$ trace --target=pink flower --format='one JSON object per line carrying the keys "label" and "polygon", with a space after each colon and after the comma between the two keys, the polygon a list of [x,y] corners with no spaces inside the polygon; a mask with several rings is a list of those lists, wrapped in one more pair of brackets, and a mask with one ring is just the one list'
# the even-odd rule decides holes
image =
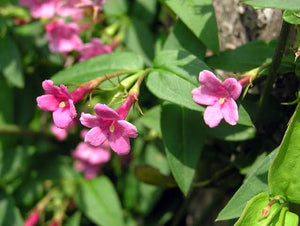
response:
{"label": "pink flower", "polygon": [[71,130],[77,123],[75,119],[73,120],[72,120],[70,124],[65,128],[62,128],[64,129],[58,127],[53,124],[51,125],[50,129],[51,131],[56,137],[59,141],[63,141],[67,136],[70,129]]}
{"label": "pink flower", "polygon": [[238,114],[238,109],[237,105],[235,101],[240,95],[242,90],[242,86],[236,79],[232,78],[227,78],[223,83],[210,71],[205,70],[199,73],[199,81],[204,85],[197,88],[195,88],[192,92],[193,99],[196,103],[208,106],[204,113],[204,120],[207,125],[212,128],[217,126],[223,118],[224,118],[227,123],[231,125],[236,125],[239,117]]}
{"label": "pink flower", "polygon": [[55,126],[59,127],[60,128],[67,128],[75,117],[77,116],[75,107],[72,99],[70,94],[68,90],[64,85],[60,85],[60,87],[56,86],[54,86],[52,81],[50,80],[45,80],[42,84],[43,88],[46,93],[46,95],[44,95],[37,97],[37,101],[38,107],[45,111],[52,111],[53,113],[53,119]]}
{"label": "pink flower", "polygon": [[79,160],[87,162],[91,164],[92,165],[100,165],[105,163],[109,161],[111,155],[109,150],[109,146],[106,144],[101,145],[96,147],[91,145],[87,143],[82,142],[80,143],[79,143],[75,150],[72,152],[72,156]]}
{"label": "pink flower", "polygon": [[38,223],[39,219],[39,215],[40,215],[38,210],[34,210],[28,217],[25,221],[24,224],[24,226],[34,226]]}
{"label": "pink flower", "polygon": [[100,171],[101,166],[99,165],[93,165],[89,163],[84,161],[79,160],[74,163],[75,170],[76,169],[84,173],[85,178],[88,180],[92,179],[98,175]]}
{"label": "pink flower", "polygon": [[96,38],[92,38],[90,42],[83,45],[81,49],[79,50],[80,56],[80,57],[79,61],[83,61],[98,55],[110,53],[113,49],[111,46],[103,44],[100,39]]}
{"label": "pink flower", "polygon": [[[128,122],[124,120],[120,115],[127,115],[128,111],[125,109],[120,112],[114,110],[103,104],[96,104],[94,109],[97,115],[98,116],[89,115],[91,114],[82,113],[80,119],[81,123],[86,127],[91,128],[85,137],[85,142],[87,142],[94,146],[98,146],[102,144],[107,140],[112,150],[121,155],[124,154],[128,154],[130,150],[130,145],[129,138],[135,138],[137,135],[137,130],[135,126]],[[123,111],[127,111],[125,114]]]}
{"label": "pink flower", "polygon": [[53,17],[55,13],[56,2],[57,4],[58,0],[57,0],[19,0],[19,3],[20,5],[28,7],[33,18],[45,18],[49,19]]}
{"label": "pink flower", "polygon": [[76,23],[66,23],[62,20],[57,20],[57,21],[50,23],[46,25],[46,35],[49,41],[49,47],[52,52],[56,52],[65,53],[69,52],[73,50],[77,50],[81,49],[82,45],[82,41],[79,36],[80,29]]}
{"label": "pink flower", "polygon": [[62,17],[69,17],[75,22],[79,22],[83,17],[83,9],[77,7],[77,5],[81,3],[81,0],[67,0],[63,1],[59,1],[56,8],[56,14]]}

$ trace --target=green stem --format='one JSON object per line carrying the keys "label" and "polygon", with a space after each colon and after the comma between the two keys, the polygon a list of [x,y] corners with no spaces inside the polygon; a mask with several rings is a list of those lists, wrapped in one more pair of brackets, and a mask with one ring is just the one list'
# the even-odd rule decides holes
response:
{"label": "green stem", "polygon": [[25,136],[42,137],[51,138],[53,137],[44,132],[32,130],[32,129],[20,127],[16,125],[9,124],[5,124],[0,126],[0,135],[10,135],[21,136]]}
{"label": "green stem", "polygon": [[269,99],[272,88],[272,86],[276,79],[278,68],[279,70],[280,63],[282,59],[284,52],[291,24],[288,23],[284,21],[283,20],[280,35],[278,39],[278,43],[274,54],[273,57],[269,72],[263,92],[259,101],[259,109],[258,113],[256,117],[256,124],[260,124],[262,119],[262,117]]}

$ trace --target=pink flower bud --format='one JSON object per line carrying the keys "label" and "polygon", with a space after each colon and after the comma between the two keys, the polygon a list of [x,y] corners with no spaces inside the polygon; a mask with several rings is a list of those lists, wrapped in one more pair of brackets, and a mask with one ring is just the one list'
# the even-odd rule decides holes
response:
{"label": "pink flower bud", "polygon": [[39,219],[39,212],[38,210],[34,210],[28,217],[25,221],[24,226],[34,226],[38,223]]}

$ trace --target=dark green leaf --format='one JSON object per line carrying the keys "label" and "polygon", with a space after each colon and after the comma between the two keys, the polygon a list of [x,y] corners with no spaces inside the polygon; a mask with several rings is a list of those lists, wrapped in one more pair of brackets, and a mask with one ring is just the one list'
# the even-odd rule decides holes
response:
{"label": "dark green leaf", "polygon": [[0,190],[0,225],[6,226],[7,225],[19,226],[23,226],[23,220],[21,215],[20,212],[15,205],[13,198],[2,190]]}
{"label": "dark green leaf", "polygon": [[155,17],[156,11],[157,0],[137,0],[134,2],[133,9],[133,13],[135,17],[146,22],[147,24],[151,24],[153,21]]}
{"label": "dark green leaf", "polygon": [[300,193],[298,192],[300,189],[300,179],[298,175],[300,175],[300,155],[299,157],[300,145],[299,141],[300,133],[300,105],[298,105],[291,119],[279,149],[279,151],[274,160],[270,168],[269,175],[269,185],[270,189],[274,195],[281,195],[286,198],[289,202],[300,204]]}
{"label": "dark green leaf", "polygon": [[214,11],[214,9],[212,4],[212,0],[164,0],[164,3],[174,11],[185,24],[205,45],[216,53],[220,52],[219,51],[218,32]]}
{"label": "dark green leaf", "polygon": [[24,86],[24,81],[19,50],[17,46],[13,40],[7,35],[3,37],[0,37],[0,72],[4,75],[6,79],[10,84],[19,88],[23,88]]}
{"label": "dark green leaf", "polygon": [[207,136],[208,136],[228,141],[239,141],[246,140],[254,138],[254,137],[256,133],[256,129],[253,127],[251,127],[240,125],[231,126],[223,121],[222,121],[220,125],[215,128],[211,128],[207,129]]}
{"label": "dark green leaf", "polygon": [[81,224],[80,225],[81,217],[81,212],[77,212],[75,213],[69,218],[68,219],[63,225],[66,226],[80,226]]}
{"label": "dark green leaf", "polygon": [[118,71],[125,70],[136,70],[143,69],[143,62],[141,58],[137,55],[133,53],[127,52],[116,52],[118,53],[107,54],[95,57],[80,63],[78,63],[71,67],[65,70],[61,71],[54,75],[51,79],[57,84],[74,84],[86,82],[103,75]]}
{"label": "dark green leaf", "polygon": [[208,58],[206,62],[210,67],[217,69],[221,69],[226,71],[243,72],[248,71],[252,69],[260,66],[265,63],[270,62],[274,52],[275,48],[274,42],[267,43],[262,41],[253,41],[237,48],[234,50],[228,50],[221,52],[219,56],[214,55],[214,56]]}
{"label": "dark green leaf", "polygon": [[143,124],[145,126],[156,131],[160,136],[161,134],[160,122],[161,112],[161,106],[159,105],[157,106],[156,106],[147,111],[144,116],[139,119],[139,122]]}
{"label": "dark green leaf", "polygon": [[132,18],[125,37],[125,43],[128,49],[132,50],[132,51],[137,53],[142,56],[145,61],[146,65],[152,65],[152,60],[154,56],[154,41],[153,36],[147,24],[144,22],[138,19]]}
{"label": "dark green leaf", "polygon": [[271,8],[282,9],[291,10],[295,11],[300,10],[300,0],[244,0],[244,4],[248,4],[254,7],[263,8]]}
{"label": "dark green leaf", "polygon": [[204,59],[205,54],[206,50],[205,46],[202,43],[186,26],[181,20],[178,20],[172,31],[167,38],[164,44],[164,50],[184,50],[191,53],[196,56],[200,59]]}
{"label": "dark green leaf", "polygon": [[22,175],[25,171],[27,167],[28,161],[30,156],[34,151],[34,147],[19,146],[12,149],[6,149],[2,151],[0,151],[0,158],[1,162],[0,169],[0,184],[4,184],[8,183],[12,181],[17,177],[23,176]]}
{"label": "dark green leaf", "polygon": [[246,178],[242,186],[238,190],[227,204],[223,210],[218,214],[217,220],[225,220],[232,219],[236,218],[240,216],[248,200],[249,200],[260,192],[268,192],[269,190],[267,180],[267,173],[270,165],[275,156],[277,150],[275,150],[264,158],[260,160],[260,162],[255,164],[249,171],[249,173]]}
{"label": "dark green leaf", "polygon": [[141,166],[136,166],[135,169],[135,175],[139,181],[141,181],[147,184],[164,187],[176,187],[177,185],[173,178],[169,176],[163,175],[158,169],[153,167],[149,165],[145,165]]}
{"label": "dark green leaf", "polygon": [[121,207],[117,194],[113,185],[107,177],[101,176],[88,181],[81,178],[79,182],[79,186],[75,198],[76,203],[81,210],[90,220],[99,225],[108,226],[117,226],[124,225]]}
{"label": "dark green leaf", "polygon": [[200,119],[198,121],[199,114],[198,112],[192,111],[177,105],[165,104],[162,109],[161,125],[164,145],[165,145],[165,150],[167,154],[167,158],[173,175],[180,188],[185,195],[187,195],[194,177],[196,165],[200,156],[205,136],[203,133],[203,128],[204,126]]}

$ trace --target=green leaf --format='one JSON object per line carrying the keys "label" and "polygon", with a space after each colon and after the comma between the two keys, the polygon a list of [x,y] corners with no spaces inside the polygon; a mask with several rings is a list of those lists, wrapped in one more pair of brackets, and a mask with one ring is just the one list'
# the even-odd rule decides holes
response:
{"label": "green leaf", "polygon": [[270,200],[270,196],[267,192],[262,192],[257,195],[250,200],[247,204],[241,216],[238,221],[233,225],[235,226],[254,225],[261,226],[270,225],[270,223],[276,223],[277,220],[282,207],[278,202],[276,202],[272,205],[270,209],[270,213],[266,218],[262,218],[261,210],[269,204]]}
{"label": "green leaf", "polygon": [[300,146],[299,140],[300,134],[300,105],[298,105],[292,117],[291,116],[290,122],[280,146],[279,151],[274,160],[270,168],[269,175],[269,185],[270,189],[274,195],[281,195],[285,197],[289,202],[300,204],[300,192],[299,194],[300,186],[300,177],[299,179],[300,171],[300,154],[299,156]]}
{"label": "green leaf", "polygon": [[164,2],[168,7],[172,9],[183,22],[196,36],[200,40],[209,48],[214,52],[218,53],[219,51],[218,32],[212,0],[164,0]]}
{"label": "green leaf", "polygon": [[300,0],[244,0],[244,3],[250,5],[254,7],[261,8],[270,8],[281,9],[299,11],[300,9]]}
{"label": "green leaf", "polygon": [[274,151],[264,158],[262,159],[260,163],[256,163],[253,168],[251,168],[243,184],[238,190],[227,204],[224,209],[220,212],[216,220],[225,220],[232,219],[236,218],[240,216],[248,200],[252,197],[256,195],[260,192],[269,192],[267,181],[267,173],[270,165],[275,156],[277,149],[274,150]]}
{"label": "green leaf", "polygon": [[126,14],[128,10],[128,2],[125,0],[108,0],[103,6],[104,15],[105,14],[111,16],[121,16]]}
{"label": "green leaf", "polygon": [[177,187],[177,185],[172,177],[164,175],[156,168],[149,165],[145,165],[141,166],[136,166],[135,169],[135,175],[139,181],[141,181],[147,184],[164,187]]}
{"label": "green leaf", "polygon": [[296,214],[289,211],[287,211],[285,215],[284,222],[284,224],[282,225],[287,226],[298,226],[299,224],[299,216]]}
{"label": "green leaf", "polygon": [[203,132],[203,123],[198,119],[199,113],[176,105],[166,104],[162,107],[161,125],[164,145],[171,171],[179,187],[184,194],[187,195],[193,180],[195,174],[195,170],[204,142],[205,136]]}
{"label": "green leaf", "polygon": [[88,181],[87,181],[82,178],[79,181],[79,186],[76,194],[75,195],[75,201],[79,208],[90,220],[96,224],[106,226],[115,226],[124,225],[121,207],[117,194],[113,185],[107,177],[101,176]]}
{"label": "green leaf", "polygon": [[143,117],[141,117],[138,121],[144,125],[145,126],[156,131],[160,137],[161,135],[160,121],[161,113],[161,106],[159,105],[156,106],[150,109],[145,113]]}
{"label": "green leaf", "polygon": [[6,226],[4,225],[22,226],[24,225],[22,217],[19,210],[18,209],[15,205],[13,198],[2,190],[0,190],[0,225]]}
{"label": "green leaf", "polygon": [[0,170],[0,184],[5,184],[11,182],[17,177],[19,176],[19,177],[23,175],[27,167],[30,155],[34,152],[34,147],[18,146],[11,150],[7,149],[0,151],[0,157],[1,161]]}
{"label": "green leaf", "polygon": [[184,50],[191,53],[199,58],[203,60],[205,55],[206,49],[202,42],[199,40],[197,38],[187,27],[181,20],[178,20],[175,25],[171,32],[168,36],[164,44],[163,50]]}
{"label": "green leaf", "polygon": [[283,19],[287,22],[291,24],[296,24],[294,25],[300,24],[300,15],[298,11],[298,13],[293,11],[286,10],[283,15]]}
{"label": "green leaf", "polygon": [[211,68],[224,70],[226,71],[243,72],[248,71],[254,68],[256,68],[267,62],[271,61],[275,48],[274,42],[267,43],[262,41],[253,41],[237,48],[233,50],[228,50],[221,52],[219,56],[214,55],[208,58],[206,62]]}
{"label": "green leaf", "polygon": [[158,54],[154,60],[154,64],[155,70],[151,71],[147,77],[146,84],[149,90],[155,95],[159,98],[172,102],[190,109],[199,111],[203,112],[205,108],[195,103],[192,99],[191,91],[195,88],[201,84],[197,82],[199,71],[209,68],[205,64],[194,56],[184,51],[179,51],[169,50],[167,51],[163,51]]}
{"label": "green leaf", "polygon": [[215,128],[211,128],[207,129],[207,136],[228,141],[241,141],[250,139],[254,138],[254,137],[256,133],[256,129],[253,127],[246,126],[240,125],[231,126],[223,121],[222,121],[220,125]]}
{"label": "green leaf", "polygon": [[9,84],[10,84],[19,88],[23,88],[24,86],[24,81],[22,68],[20,55],[19,50],[16,44],[13,39],[12,39],[7,35],[3,37],[0,37],[0,71],[4,76]]}
{"label": "green leaf", "polygon": [[79,211],[75,213],[69,218],[68,219],[63,225],[66,226],[80,226],[81,216],[81,211],[80,213]]}
{"label": "green leaf", "polygon": [[95,57],[80,63],[78,63],[73,66],[69,68],[59,72],[52,76],[51,79],[57,84],[76,84],[86,82],[103,75],[118,71],[125,70],[136,70],[143,69],[143,62],[141,58],[137,55],[133,53],[129,52],[117,52],[115,53],[107,54]]}
{"label": "green leaf", "polygon": [[127,48],[137,53],[142,56],[144,60],[147,65],[152,65],[152,60],[154,56],[154,39],[152,34],[148,26],[145,22],[135,18],[132,18],[129,26],[126,33],[125,40],[124,39]]}
{"label": "green leaf", "polygon": [[152,23],[154,19],[156,14],[157,0],[137,0],[134,2],[133,9],[133,13],[135,17],[140,19],[141,20],[142,20],[148,24],[150,24]]}

